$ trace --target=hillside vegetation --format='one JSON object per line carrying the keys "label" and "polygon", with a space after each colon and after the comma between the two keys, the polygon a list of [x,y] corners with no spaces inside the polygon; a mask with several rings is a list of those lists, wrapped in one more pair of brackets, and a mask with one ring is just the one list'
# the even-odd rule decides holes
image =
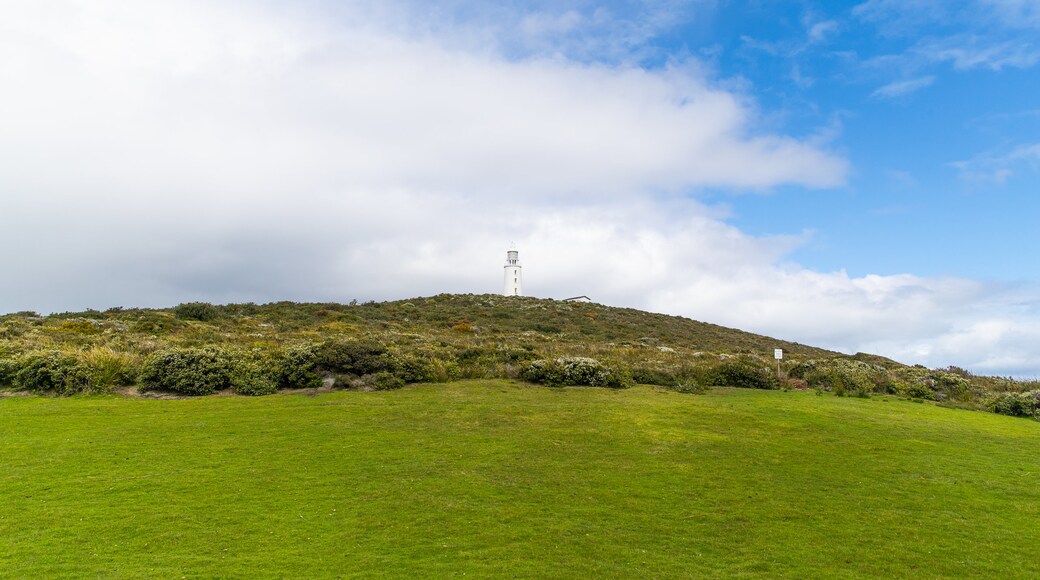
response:
{"label": "hillside vegetation", "polygon": [[699,397],[643,386],[628,389],[544,388],[497,379],[411,386],[394,392],[334,392],[316,396],[206,397],[169,401],[107,396],[63,398],[19,397],[0,400],[0,576],[15,578],[315,578],[319,577],[636,578],[789,577],[793,578],[918,577],[1037,578],[1040,572],[1034,549],[1040,540],[1040,423],[883,398],[817,396],[813,393],[721,388]]}
{"label": "hillside vegetation", "polygon": [[[0,388],[62,394],[126,389],[196,395],[226,390],[255,395],[296,388],[392,389],[413,382],[441,382],[463,378],[517,378],[550,385],[580,384],[621,388],[638,382],[695,392],[710,386],[769,388],[814,388],[842,395],[890,394],[1032,417],[1040,407],[1040,396],[1035,384],[973,375],[962,370],[909,367],[873,354],[851,356],[679,317],[592,304],[494,295],[442,295],[398,301],[343,304],[183,304],[173,309],[115,309],[39,316],[31,312],[0,316]],[[782,379],[778,381],[772,349],[784,349]]]}

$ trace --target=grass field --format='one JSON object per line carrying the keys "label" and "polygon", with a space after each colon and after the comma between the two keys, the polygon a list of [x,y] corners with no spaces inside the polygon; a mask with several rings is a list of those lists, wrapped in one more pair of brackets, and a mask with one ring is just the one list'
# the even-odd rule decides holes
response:
{"label": "grass field", "polygon": [[1040,422],[878,398],[856,399],[792,392],[717,389],[701,397],[642,387],[625,390],[537,388],[501,380],[413,386],[394,392],[155,400],[108,397],[60,399],[16,396],[0,402],[0,575],[8,577],[276,577],[399,576],[597,577],[808,576],[1038,577],[1040,533]]}

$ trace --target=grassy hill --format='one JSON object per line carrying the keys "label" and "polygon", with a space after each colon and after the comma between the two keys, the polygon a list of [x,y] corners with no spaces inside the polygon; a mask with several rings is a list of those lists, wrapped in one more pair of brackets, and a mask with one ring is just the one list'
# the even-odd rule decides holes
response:
{"label": "grassy hill", "polygon": [[621,390],[577,388],[548,389],[511,381],[483,380],[412,386],[392,392],[336,392],[315,396],[211,397],[166,401],[108,396],[63,398],[17,397],[0,399],[0,575],[15,577],[167,578],[172,577],[698,577],[715,576],[1036,578],[1040,507],[1040,424],[991,414],[967,412],[879,397],[865,399],[773,390],[716,389],[700,397],[644,386]]}
{"label": "grassy hill", "polygon": [[[913,368],[871,354],[846,355],[678,317],[587,304],[485,295],[444,295],[393,302],[358,304],[184,304],[172,309],[117,309],[41,316],[19,312],[0,319],[0,576],[192,577],[469,576],[489,577],[924,576],[1035,577],[1036,518],[1040,509],[1040,423],[926,404],[1034,416],[1040,407],[1036,385],[948,369]],[[783,380],[776,379],[772,348],[784,348]],[[542,388],[536,383],[630,388]],[[186,396],[200,394],[266,394],[284,392],[268,397]],[[179,400],[116,396],[110,393],[138,394]]]}
{"label": "grassy hill", "polygon": [[265,344],[330,335],[373,335],[400,342],[419,340],[437,342],[449,336],[451,343],[470,333],[473,342],[511,342],[534,345],[661,346],[716,353],[772,353],[772,348],[784,348],[787,353],[805,358],[838,356],[835,352],[680,317],[607,306],[524,297],[505,297],[494,295],[443,295],[405,300],[344,305],[282,302],[262,305],[234,304],[183,314],[176,309],[117,309],[56,314],[44,318],[29,312],[0,316],[0,336],[11,346],[12,339],[29,336],[40,345],[88,345],[113,343],[139,347],[145,338],[182,343],[242,341]]}
{"label": "grassy hill", "polygon": [[[973,375],[957,368],[931,370],[906,366],[879,356],[860,353],[853,356],[679,317],[600,305],[532,298],[489,295],[442,295],[391,302],[356,304],[184,304],[172,309],[115,309],[39,316],[32,312],[0,316],[0,389],[70,394],[145,390],[200,394],[226,390],[247,394],[264,394],[287,388],[314,388],[321,384],[365,390],[392,388],[411,382],[441,382],[465,378],[519,378],[547,384],[594,384],[617,387],[637,383],[696,390],[711,386],[810,388],[851,395],[887,394],[1021,415],[1040,413],[1040,392],[1035,384]],[[781,380],[777,379],[773,348],[785,349]]]}

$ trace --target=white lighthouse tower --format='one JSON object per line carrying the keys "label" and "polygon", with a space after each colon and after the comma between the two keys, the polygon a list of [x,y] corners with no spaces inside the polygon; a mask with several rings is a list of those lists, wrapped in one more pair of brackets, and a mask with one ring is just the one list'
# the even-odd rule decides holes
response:
{"label": "white lighthouse tower", "polygon": [[522,296],[522,277],[521,272],[522,268],[518,258],[518,252],[514,244],[507,252],[507,258],[504,267],[504,286],[503,295],[508,296]]}

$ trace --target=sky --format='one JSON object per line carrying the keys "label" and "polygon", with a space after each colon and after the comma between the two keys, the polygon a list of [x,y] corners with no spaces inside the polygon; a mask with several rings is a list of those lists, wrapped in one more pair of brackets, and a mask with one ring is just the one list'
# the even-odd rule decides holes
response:
{"label": "sky", "polygon": [[585,294],[600,303],[678,315],[850,353],[871,352],[914,364],[1028,378],[1040,377],[1040,227],[1040,0],[869,0],[862,2],[679,0],[549,1],[381,0],[0,0],[0,311],[60,312],[121,306],[164,307],[188,301],[230,302],[390,300],[442,293],[500,293],[505,252],[512,242],[520,250],[526,294],[553,299]]}

